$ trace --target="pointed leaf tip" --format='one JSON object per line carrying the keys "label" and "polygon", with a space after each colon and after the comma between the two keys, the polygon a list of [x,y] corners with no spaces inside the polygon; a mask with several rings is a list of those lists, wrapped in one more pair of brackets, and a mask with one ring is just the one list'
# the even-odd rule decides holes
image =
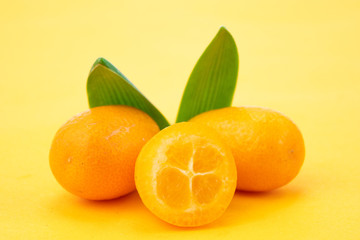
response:
{"label": "pointed leaf tip", "polygon": [[238,72],[239,59],[236,44],[233,38],[226,28],[221,26],[218,32],[204,52],[196,64],[188,80],[179,109],[177,118],[177,122],[186,121],[195,116],[203,112],[211,110],[230,106],[232,102],[233,96],[235,90]]}
{"label": "pointed leaf tip", "polygon": [[91,68],[90,72],[98,65],[100,64],[105,66],[105,62],[106,60],[104,58],[100,57],[98,58],[97,58],[95,62],[93,64]]}
{"label": "pointed leaf tip", "polygon": [[88,76],[87,87],[88,100],[90,108],[99,106],[110,105],[128,105],[139,109],[145,112],[155,120],[161,129],[170,126],[168,122],[158,109],[139,91],[137,89],[123,74],[104,58],[98,58],[93,65]]}
{"label": "pointed leaf tip", "polygon": [[228,32],[229,33],[225,26],[220,26],[218,33],[219,32]]}

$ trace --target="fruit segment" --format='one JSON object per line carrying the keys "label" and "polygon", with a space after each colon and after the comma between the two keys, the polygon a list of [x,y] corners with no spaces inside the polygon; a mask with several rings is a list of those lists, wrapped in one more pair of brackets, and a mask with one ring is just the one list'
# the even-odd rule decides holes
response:
{"label": "fruit segment", "polygon": [[165,203],[170,206],[176,208],[185,208],[189,207],[190,201],[190,196],[189,181],[188,177],[181,172],[177,169],[168,167],[163,169],[157,177],[157,193],[160,199]]}
{"label": "fruit segment", "polygon": [[215,175],[211,174],[208,174],[204,175],[198,175],[193,177],[192,182],[192,193],[194,197],[199,204],[205,204],[209,203],[214,200],[217,194],[220,191],[222,183],[220,178]]}
{"label": "fruit segment", "polygon": [[209,146],[204,146],[206,147],[201,147],[197,148],[195,153],[193,157],[193,168],[194,172],[203,173],[214,171],[221,160],[222,157],[218,150],[213,147]]}
{"label": "fruit segment", "polygon": [[191,159],[193,152],[193,148],[191,143],[185,143],[181,141],[178,141],[178,143],[170,146],[166,152],[167,160],[169,164],[173,166],[184,170],[188,169],[190,159]]}

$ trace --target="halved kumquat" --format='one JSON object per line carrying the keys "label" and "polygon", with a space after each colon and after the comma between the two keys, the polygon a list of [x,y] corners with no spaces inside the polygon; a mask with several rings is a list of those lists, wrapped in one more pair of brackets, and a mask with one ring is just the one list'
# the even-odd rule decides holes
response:
{"label": "halved kumquat", "polygon": [[140,196],[144,204],[150,211],[163,220],[174,225],[186,227],[203,225],[212,222],[221,216],[228,206],[234,194],[236,186],[236,166],[230,149],[220,141],[219,135],[210,128],[194,123],[178,123],[163,130],[153,137],[142,149],[137,159],[135,167],[135,183]]}

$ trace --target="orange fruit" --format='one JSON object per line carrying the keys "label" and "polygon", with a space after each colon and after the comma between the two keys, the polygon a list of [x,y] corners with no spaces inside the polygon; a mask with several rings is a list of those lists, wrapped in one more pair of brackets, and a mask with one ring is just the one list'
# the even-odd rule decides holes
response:
{"label": "orange fruit", "polygon": [[212,222],[223,214],[233,197],[236,187],[236,166],[230,149],[219,140],[219,136],[213,129],[194,123],[178,123],[163,130],[152,138],[142,149],[137,159],[135,167],[135,181],[138,192],[145,206],[153,213],[161,219],[173,225],[186,227],[203,225]]}
{"label": "orange fruit", "polygon": [[52,143],[50,151],[50,166],[53,174],[58,182],[68,191],[80,197],[93,200],[103,200],[119,197],[135,190],[134,173],[135,161],[143,145],[154,135],[160,130],[157,124],[145,113],[133,107],[118,105],[106,106],[96,107],[79,114],[75,116],[62,126],[57,132]]}
{"label": "orange fruit", "polygon": [[190,122],[202,123],[216,130],[231,149],[236,163],[238,176],[237,181],[237,189],[248,191],[266,191],[278,188],[290,182],[298,173],[303,163],[305,154],[304,140],[299,129],[291,120],[280,113],[269,109],[257,107],[229,107],[203,113],[191,119]]}

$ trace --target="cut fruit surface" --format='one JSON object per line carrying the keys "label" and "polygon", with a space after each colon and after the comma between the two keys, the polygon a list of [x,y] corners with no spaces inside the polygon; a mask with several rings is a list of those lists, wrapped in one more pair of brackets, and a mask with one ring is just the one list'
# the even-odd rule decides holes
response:
{"label": "cut fruit surface", "polygon": [[211,222],[221,216],[229,204],[234,194],[236,186],[236,166],[230,149],[221,142],[216,132],[209,128],[195,123],[179,123],[165,129],[151,139],[142,149],[136,162],[135,171],[135,180],[137,189],[143,202],[148,209],[164,221],[179,226],[200,226]]}
{"label": "cut fruit surface", "polygon": [[171,207],[176,208],[185,208],[189,206],[190,200],[190,196],[189,181],[188,177],[178,170],[177,169],[168,167],[162,170],[157,176],[157,194],[160,199],[165,203]]}

